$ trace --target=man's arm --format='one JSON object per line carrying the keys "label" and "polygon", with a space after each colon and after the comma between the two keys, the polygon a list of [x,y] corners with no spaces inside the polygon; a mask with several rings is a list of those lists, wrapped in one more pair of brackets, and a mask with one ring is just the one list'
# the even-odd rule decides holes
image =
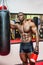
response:
{"label": "man's arm", "polygon": [[14,29],[19,27],[19,24],[16,23],[15,25],[14,21],[11,20],[10,23],[10,28]]}
{"label": "man's arm", "polygon": [[34,34],[35,32],[36,36],[36,46],[35,50],[39,52],[39,37],[38,30],[35,24],[33,22],[32,24],[32,30]]}

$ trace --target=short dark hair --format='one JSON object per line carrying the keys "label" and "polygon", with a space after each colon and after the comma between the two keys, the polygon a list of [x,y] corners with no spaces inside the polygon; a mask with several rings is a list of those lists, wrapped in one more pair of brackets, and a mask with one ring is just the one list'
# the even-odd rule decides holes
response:
{"label": "short dark hair", "polygon": [[24,14],[23,12],[19,12],[17,15],[18,18],[19,16],[19,14],[25,15]]}

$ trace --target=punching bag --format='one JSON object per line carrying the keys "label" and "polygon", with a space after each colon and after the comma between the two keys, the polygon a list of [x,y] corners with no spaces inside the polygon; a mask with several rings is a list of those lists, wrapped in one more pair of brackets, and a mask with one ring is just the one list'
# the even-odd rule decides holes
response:
{"label": "punching bag", "polygon": [[33,20],[35,24],[37,27],[38,29],[38,17],[33,17]]}
{"label": "punching bag", "polygon": [[10,24],[9,11],[7,10],[0,10],[0,53],[1,55],[5,55],[9,54],[10,50]]}

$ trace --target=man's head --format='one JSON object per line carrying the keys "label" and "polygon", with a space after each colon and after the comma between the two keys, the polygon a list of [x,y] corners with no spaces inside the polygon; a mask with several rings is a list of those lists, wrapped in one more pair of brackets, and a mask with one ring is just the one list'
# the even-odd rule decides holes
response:
{"label": "man's head", "polygon": [[21,23],[22,21],[23,23],[24,17],[24,13],[20,12],[19,12],[17,16]]}

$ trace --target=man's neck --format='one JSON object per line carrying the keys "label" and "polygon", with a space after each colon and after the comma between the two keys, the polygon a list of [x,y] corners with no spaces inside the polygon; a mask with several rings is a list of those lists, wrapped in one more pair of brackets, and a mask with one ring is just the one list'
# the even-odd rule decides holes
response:
{"label": "man's neck", "polygon": [[19,22],[21,22],[21,26],[24,22],[24,20]]}

